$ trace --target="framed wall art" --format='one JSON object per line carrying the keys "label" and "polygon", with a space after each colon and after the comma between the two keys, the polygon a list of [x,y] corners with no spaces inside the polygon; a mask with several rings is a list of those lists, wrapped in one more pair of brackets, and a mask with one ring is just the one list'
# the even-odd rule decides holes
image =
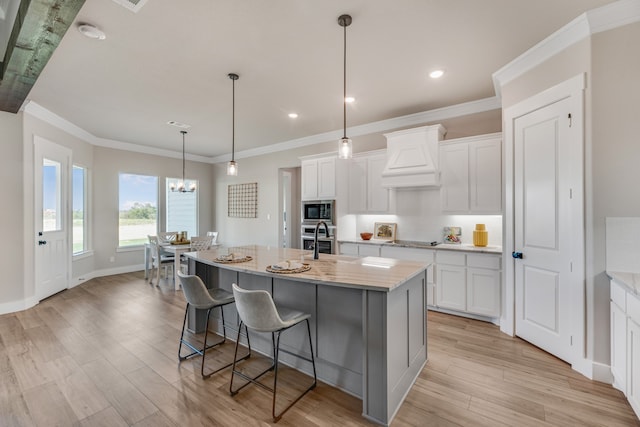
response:
{"label": "framed wall art", "polygon": [[251,183],[228,185],[228,217],[245,218],[257,218],[258,184],[257,183]]}
{"label": "framed wall art", "polygon": [[397,223],[377,222],[374,225],[374,230],[373,239],[377,240],[394,241],[396,240],[396,235]]}

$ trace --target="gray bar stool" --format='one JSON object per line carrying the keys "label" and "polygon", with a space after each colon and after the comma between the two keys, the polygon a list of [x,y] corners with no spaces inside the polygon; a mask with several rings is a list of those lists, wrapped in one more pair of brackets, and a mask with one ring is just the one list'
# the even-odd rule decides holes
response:
{"label": "gray bar stool", "polygon": [[[201,374],[204,380],[217,372],[230,366],[234,363],[237,356],[237,345],[235,352],[233,361],[206,374],[204,371],[205,357],[206,351],[214,347],[225,343],[226,339],[226,329],[223,306],[234,303],[234,297],[232,293],[219,288],[207,289],[205,285],[199,277],[194,275],[186,275],[179,271],[177,273],[180,280],[185,298],[187,302],[180,340],[178,356],[180,361],[185,360],[195,355],[202,355]],[[196,347],[184,338],[187,317],[190,305],[197,309],[207,310],[205,331],[203,347],[200,349]],[[209,329],[209,321],[211,312],[215,307],[220,307],[222,317],[223,335],[223,339],[207,346],[207,340]],[[182,357],[182,350],[183,344],[193,350],[193,352]],[[248,341],[249,347],[249,353],[239,360],[247,359],[251,353],[250,343]]]}
{"label": "gray bar stool", "polygon": [[[236,394],[248,384],[253,383],[273,393],[272,410],[272,415],[274,422],[278,421],[285,412],[289,409],[309,391],[316,387],[317,381],[315,362],[310,332],[309,319],[311,315],[282,307],[277,308],[270,294],[263,290],[246,290],[239,287],[234,283],[232,287],[238,313],[241,321],[239,326],[229,391],[232,396]],[[276,393],[278,373],[278,359],[280,351],[290,354],[311,363],[313,367],[313,383],[292,402],[278,414],[276,414]],[[236,363],[242,359],[236,360],[241,329],[243,324],[248,337],[248,329],[258,332],[271,332],[273,348],[273,364],[255,377],[250,377],[236,370]],[[280,348],[280,336],[282,332],[302,322],[306,321],[309,340],[311,359],[305,357]],[[274,369],[274,377],[273,388],[269,387],[258,381],[259,377]],[[238,375],[248,381],[234,391],[233,386],[234,375]]]}

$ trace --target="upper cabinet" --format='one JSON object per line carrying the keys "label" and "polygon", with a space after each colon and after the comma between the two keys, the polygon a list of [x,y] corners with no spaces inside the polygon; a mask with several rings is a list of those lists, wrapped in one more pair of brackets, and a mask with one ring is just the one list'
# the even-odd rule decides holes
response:
{"label": "upper cabinet", "polygon": [[328,200],[336,198],[336,156],[327,156],[329,157],[309,158],[301,161],[301,184],[302,188],[301,195],[302,200]]}
{"label": "upper cabinet", "polygon": [[491,134],[450,140],[441,142],[439,149],[439,160],[441,175],[441,195],[442,211],[447,213],[468,214],[502,214],[502,152],[501,133]]}
{"label": "upper cabinet", "polygon": [[380,150],[354,155],[350,161],[348,174],[349,190],[349,213],[388,213],[390,210],[389,197],[389,189],[382,187],[382,172],[386,163],[386,150]]}

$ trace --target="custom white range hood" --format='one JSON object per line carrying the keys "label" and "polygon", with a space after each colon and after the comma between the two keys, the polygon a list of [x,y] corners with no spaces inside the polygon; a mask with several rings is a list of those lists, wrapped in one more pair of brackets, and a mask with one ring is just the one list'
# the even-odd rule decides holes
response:
{"label": "custom white range hood", "polygon": [[432,188],[440,186],[440,173],[438,165],[438,144],[446,134],[446,130],[442,125],[425,126],[384,134],[387,139],[387,162],[382,174],[382,186],[388,188]]}

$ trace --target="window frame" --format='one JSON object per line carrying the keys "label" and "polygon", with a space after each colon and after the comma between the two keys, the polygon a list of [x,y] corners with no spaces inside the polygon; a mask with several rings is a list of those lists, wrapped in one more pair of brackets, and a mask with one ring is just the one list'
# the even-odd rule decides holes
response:
{"label": "window frame", "polygon": [[[165,177],[165,204],[163,212],[164,214],[164,221],[165,231],[186,231],[184,230],[169,230],[169,215],[170,201],[169,203],[170,194],[173,193],[170,189],[171,182],[181,182],[182,178],[169,177]],[[185,179],[185,187],[188,188],[191,183],[195,183],[195,191],[194,189],[195,197],[194,217],[195,231],[187,233],[190,236],[198,236],[199,230],[199,185],[200,187],[199,180],[195,179]]]}
{"label": "window frame", "polygon": [[[91,176],[90,169],[80,163],[72,162],[71,167],[71,241],[72,255],[73,259],[78,259],[93,254],[92,241],[90,206],[91,206],[90,200],[91,194],[90,190]],[[78,252],[74,252],[73,245],[73,224],[74,202],[73,204],[74,180],[73,173],[76,168],[83,169],[83,249]]]}

